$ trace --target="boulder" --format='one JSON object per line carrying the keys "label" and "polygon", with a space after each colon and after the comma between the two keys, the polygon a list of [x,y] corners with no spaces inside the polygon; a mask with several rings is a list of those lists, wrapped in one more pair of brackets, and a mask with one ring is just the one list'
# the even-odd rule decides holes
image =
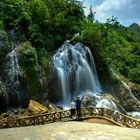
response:
{"label": "boulder", "polygon": [[33,100],[30,100],[29,107],[28,106],[28,111],[33,113],[36,114],[45,113],[49,112],[49,109],[41,104]]}

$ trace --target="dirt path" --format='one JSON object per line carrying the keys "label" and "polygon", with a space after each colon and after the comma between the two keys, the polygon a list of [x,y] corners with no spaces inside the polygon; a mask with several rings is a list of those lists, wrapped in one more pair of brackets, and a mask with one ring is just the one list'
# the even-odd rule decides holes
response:
{"label": "dirt path", "polygon": [[[2,129],[0,131],[0,140],[140,140],[140,130],[138,129],[133,129],[116,126],[110,125],[100,124],[94,123],[82,122],[78,122],[72,121],[70,122],[60,122],[49,124],[37,126],[25,127],[20,128]],[[94,120],[90,120],[91,122]],[[95,120],[93,121],[97,121],[99,120]]]}
{"label": "dirt path", "polygon": [[82,122],[95,123],[103,124],[112,125],[116,125],[110,121],[104,119],[94,118],[89,118],[91,119],[87,119]]}

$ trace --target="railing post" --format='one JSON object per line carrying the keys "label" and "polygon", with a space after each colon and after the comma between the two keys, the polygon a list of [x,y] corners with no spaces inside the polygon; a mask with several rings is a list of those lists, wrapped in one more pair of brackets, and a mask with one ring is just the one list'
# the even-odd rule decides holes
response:
{"label": "railing post", "polygon": [[62,112],[58,112],[60,113],[60,122],[62,119]]}
{"label": "railing post", "polygon": [[128,126],[127,121],[127,117],[125,115],[123,118],[123,125]]}
{"label": "railing post", "polygon": [[123,116],[123,125],[126,125],[126,117]]}
{"label": "railing post", "polygon": [[56,121],[55,118],[55,113],[53,113],[54,115],[54,123]]}
{"label": "railing post", "polygon": [[104,116],[104,108],[102,108],[102,116]]}
{"label": "railing post", "polygon": [[19,128],[21,126],[21,122],[19,118],[18,123],[19,121]]}
{"label": "railing post", "polygon": [[93,109],[94,108],[90,107],[90,114],[92,117],[93,113]]}
{"label": "railing post", "polygon": [[[35,118],[37,117],[33,116],[33,125],[37,125],[36,124]],[[32,119],[32,118],[31,117],[31,119]]]}
{"label": "railing post", "polygon": [[56,122],[55,112],[54,115],[54,122]]}

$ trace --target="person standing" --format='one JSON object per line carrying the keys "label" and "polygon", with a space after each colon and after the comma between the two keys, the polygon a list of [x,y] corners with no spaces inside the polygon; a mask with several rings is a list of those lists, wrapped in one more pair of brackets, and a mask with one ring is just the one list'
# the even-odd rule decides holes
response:
{"label": "person standing", "polygon": [[71,103],[71,119],[75,114],[76,104],[73,100]]}
{"label": "person standing", "polygon": [[77,116],[80,117],[81,117],[81,101],[79,96],[77,96],[76,99],[76,108]]}

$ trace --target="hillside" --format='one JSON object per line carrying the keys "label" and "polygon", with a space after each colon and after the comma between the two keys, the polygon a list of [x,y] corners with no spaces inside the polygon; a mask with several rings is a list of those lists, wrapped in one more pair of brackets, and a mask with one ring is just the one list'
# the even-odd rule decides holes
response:
{"label": "hillside", "polygon": [[140,25],[136,24],[138,23],[135,23],[131,24],[128,28],[128,30],[135,39],[136,37],[136,42],[137,40],[140,44]]}

